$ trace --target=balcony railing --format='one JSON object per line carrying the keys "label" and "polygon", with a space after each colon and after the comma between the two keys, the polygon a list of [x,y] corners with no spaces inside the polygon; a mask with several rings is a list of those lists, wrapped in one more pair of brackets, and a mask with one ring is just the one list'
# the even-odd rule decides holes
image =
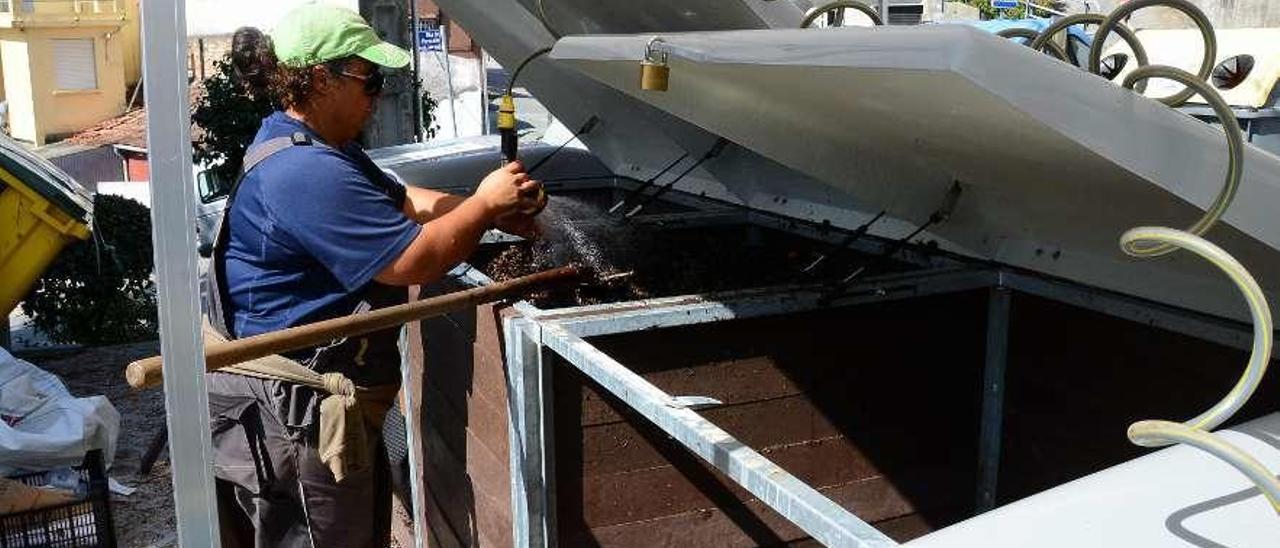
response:
{"label": "balcony railing", "polygon": [[33,21],[47,18],[51,20],[90,18],[117,17],[125,12],[119,0],[0,0],[0,15],[7,15],[15,21],[24,20]]}

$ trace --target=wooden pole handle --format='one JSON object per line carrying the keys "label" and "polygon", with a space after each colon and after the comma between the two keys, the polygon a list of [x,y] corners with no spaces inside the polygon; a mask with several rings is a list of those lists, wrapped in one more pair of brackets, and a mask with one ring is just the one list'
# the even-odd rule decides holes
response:
{"label": "wooden pole handle", "polygon": [[[579,273],[578,267],[566,266],[488,285],[429,298],[414,302],[370,311],[365,313],[341,317],[205,346],[206,371],[214,371],[221,368],[263,357],[326,343],[335,339],[359,335],[461,310],[523,293],[547,285],[577,277]],[[126,380],[135,389],[154,387],[162,383],[163,356],[154,356],[130,363],[126,370]]]}

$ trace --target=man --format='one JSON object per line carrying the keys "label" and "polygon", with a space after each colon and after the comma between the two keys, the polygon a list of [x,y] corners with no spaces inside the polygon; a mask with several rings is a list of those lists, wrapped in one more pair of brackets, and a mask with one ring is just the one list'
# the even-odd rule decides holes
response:
{"label": "man", "polygon": [[[371,113],[383,83],[382,69],[404,68],[410,54],[381,40],[358,14],[342,8],[309,3],[288,13],[269,38],[254,29],[240,29],[233,40],[233,62],[246,81],[279,100],[284,109],[265,118],[246,158],[241,179],[228,202],[211,264],[211,320],[231,337],[245,337],[403,302],[407,286],[436,280],[471,253],[490,226],[525,235],[532,230],[533,214],[544,205],[538,183],[529,179],[518,162],[489,173],[469,198],[402,186],[384,175],[354,142]],[[225,373],[208,375],[223,540],[226,545],[356,547],[386,545],[389,528],[390,489],[380,436],[368,435],[368,451],[377,455],[371,467],[347,470],[319,450],[322,391],[294,383]],[[319,373],[340,373],[360,388],[373,434],[400,380],[396,328],[286,355]]]}

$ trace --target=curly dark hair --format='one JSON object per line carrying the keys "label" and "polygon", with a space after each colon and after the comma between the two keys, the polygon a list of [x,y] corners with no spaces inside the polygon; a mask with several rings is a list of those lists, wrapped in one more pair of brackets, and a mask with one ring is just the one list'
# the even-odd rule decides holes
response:
{"label": "curly dark hair", "polygon": [[[278,62],[269,36],[255,27],[240,27],[233,35],[231,49],[231,60],[237,76],[254,96],[265,94],[287,108],[306,104],[315,91],[313,66],[293,67]],[[342,59],[321,64],[333,73],[340,73],[348,59]]]}

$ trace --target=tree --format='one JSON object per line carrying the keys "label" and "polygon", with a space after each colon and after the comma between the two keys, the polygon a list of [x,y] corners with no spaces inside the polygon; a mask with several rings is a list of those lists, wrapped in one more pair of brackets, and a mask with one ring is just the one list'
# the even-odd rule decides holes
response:
{"label": "tree", "polygon": [[87,344],[115,344],[154,339],[157,335],[157,302],[152,281],[153,259],[150,213],[147,207],[133,200],[112,195],[98,194],[95,198],[93,227],[94,235],[90,240],[74,243],[64,250],[36,283],[21,306],[37,328],[55,342]]}
{"label": "tree", "polygon": [[245,150],[252,141],[263,118],[279,108],[279,104],[262,94],[251,94],[238,78],[228,55],[214,62],[214,74],[203,82],[205,92],[198,100],[192,114],[192,121],[203,130],[202,136],[193,144],[193,157],[195,162],[216,167],[227,181],[233,180],[240,168]]}
{"label": "tree", "polygon": [[[191,120],[203,130],[203,136],[193,144],[193,157],[195,162],[217,167],[224,181],[232,181],[238,173],[245,151],[253,139],[263,118],[280,108],[280,104],[261,94],[252,94],[235,73],[228,54],[214,63],[214,74],[204,81],[205,92],[197,102]],[[433,115],[438,102],[424,90],[421,96],[421,122],[424,129],[424,141],[434,137],[439,128]]]}
{"label": "tree", "polygon": [[[983,20],[1000,18],[1019,19],[1028,17],[1028,9],[1023,3],[1016,8],[1003,10],[994,8],[990,0],[950,0],[977,7]],[[1032,4],[1060,11],[1066,7],[1061,0],[1029,0]],[[1032,16],[1042,16],[1046,13],[1033,11]]]}

